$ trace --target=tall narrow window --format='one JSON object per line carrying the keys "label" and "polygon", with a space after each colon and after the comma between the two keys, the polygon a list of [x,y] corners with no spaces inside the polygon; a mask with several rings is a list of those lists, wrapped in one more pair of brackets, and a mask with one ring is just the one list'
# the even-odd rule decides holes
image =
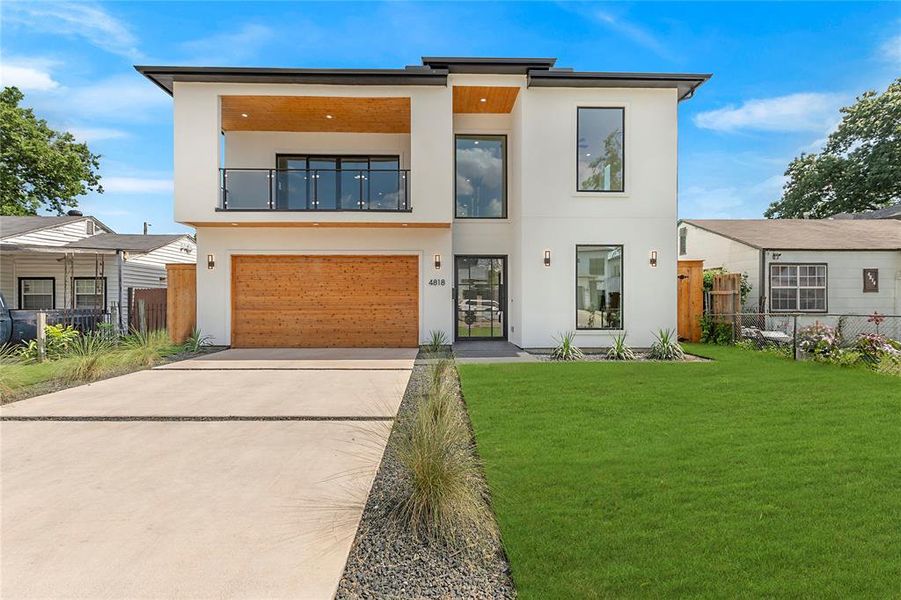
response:
{"label": "tall narrow window", "polygon": [[770,306],[773,311],[822,312],[827,311],[827,266],[823,264],[770,264]]}
{"label": "tall narrow window", "polygon": [[506,136],[468,135],[457,135],[456,140],[456,175],[455,182],[457,218],[506,218],[507,213],[506,200]]}
{"label": "tall narrow window", "polygon": [[579,107],[577,111],[577,191],[624,192],[624,108],[615,108]]}
{"label": "tall narrow window", "polygon": [[623,325],[622,299],[623,289],[622,259],[624,247],[616,245],[581,245],[576,247],[576,329],[586,330],[622,329]]}
{"label": "tall narrow window", "polygon": [[679,229],[679,255],[683,256],[687,254],[687,227],[683,227]]}
{"label": "tall narrow window", "polygon": [[25,310],[46,310],[53,309],[55,305],[55,278],[21,278],[19,281],[19,308]]}
{"label": "tall narrow window", "polygon": [[84,309],[105,309],[105,278],[74,278],[75,308]]}

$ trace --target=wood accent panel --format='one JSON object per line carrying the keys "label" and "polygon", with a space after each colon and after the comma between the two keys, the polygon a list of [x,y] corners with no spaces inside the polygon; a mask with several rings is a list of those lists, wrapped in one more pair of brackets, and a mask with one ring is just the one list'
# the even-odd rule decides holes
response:
{"label": "wood accent panel", "polygon": [[264,227],[286,228],[303,227],[330,228],[372,228],[447,229],[451,227],[450,223],[421,222],[417,223],[369,222],[301,222],[295,221],[287,222],[277,221],[233,222],[186,222],[193,227],[232,227],[236,228],[247,227],[259,228]]}
{"label": "wood accent panel", "polygon": [[231,285],[232,293],[232,347],[417,347],[419,339],[419,256],[396,255],[233,255],[232,260]]}
{"label": "wood accent panel", "polygon": [[685,340],[699,343],[701,335],[701,326],[700,322],[703,312],[703,260],[679,260],[677,272],[677,310],[678,314],[677,325],[678,336],[680,340]]}
{"label": "wood accent panel", "polygon": [[189,337],[196,325],[196,264],[167,264],[167,292],[166,296],[167,310],[167,330],[171,339],[177,343],[182,343]]}
{"label": "wood accent panel", "polygon": [[[511,113],[519,91],[519,87],[477,86],[453,86],[453,113]],[[480,101],[484,98],[485,102]]]}
{"label": "wood accent panel", "polygon": [[282,131],[307,132],[410,133],[410,99],[401,97],[379,97],[375,98],[298,96],[222,96],[221,101],[221,126],[223,131]]}

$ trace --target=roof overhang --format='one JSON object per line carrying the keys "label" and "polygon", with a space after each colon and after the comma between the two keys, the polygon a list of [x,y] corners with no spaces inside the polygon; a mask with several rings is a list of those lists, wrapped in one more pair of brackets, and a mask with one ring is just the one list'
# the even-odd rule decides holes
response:
{"label": "roof overhang", "polygon": [[559,70],[530,70],[528,74],[528,87],[574,87],[597,88],[674,88],[678,90],[679,101],[690,98],[698,87],[711,78],[711,74],[648,73],[586,72]]}
{"label": "roof overhang", "polygon": [[250,83],[349,85],[419,85],[446,86],[448,71],[424,67],[408,67],[404,69],[310,69],[276,68],[209,67],[150,66],[135,65],[135,69],[171,96],[175,82]]}

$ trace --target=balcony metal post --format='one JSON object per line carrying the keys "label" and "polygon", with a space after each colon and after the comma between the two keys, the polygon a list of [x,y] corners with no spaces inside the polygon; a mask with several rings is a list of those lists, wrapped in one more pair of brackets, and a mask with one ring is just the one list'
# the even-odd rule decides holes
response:
{"label": "balcony metal post", "polygon": [[273,188],[273,172],[270,168],[267,173],[268,189],[268,207],[271,211],[273,208],[273,196],[272,192]]}
{"label": "balcony metal post", "polygon": [[221,200],[223,209],[228,209],[227,194],[227,184],[228,172],[226,169],[222,169],[222,176],[220,180],[221,196]]}

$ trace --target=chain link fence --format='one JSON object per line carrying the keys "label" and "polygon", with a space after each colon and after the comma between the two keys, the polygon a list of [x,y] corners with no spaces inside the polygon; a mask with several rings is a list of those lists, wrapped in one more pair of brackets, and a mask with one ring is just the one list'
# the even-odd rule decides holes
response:
{"label": "chain link fence", "polygon": [[774,346],[789,349],[796,359],[805,354],[811,339],[829,338],[838,348],[852,348],[864,336],[883,336],[891,340],[901,341],[901,315],[809,314],[797,314],[753,312],[730,314],[705,314],[703,327],[702,342],[721,343],[753,342],[761,347]]}

